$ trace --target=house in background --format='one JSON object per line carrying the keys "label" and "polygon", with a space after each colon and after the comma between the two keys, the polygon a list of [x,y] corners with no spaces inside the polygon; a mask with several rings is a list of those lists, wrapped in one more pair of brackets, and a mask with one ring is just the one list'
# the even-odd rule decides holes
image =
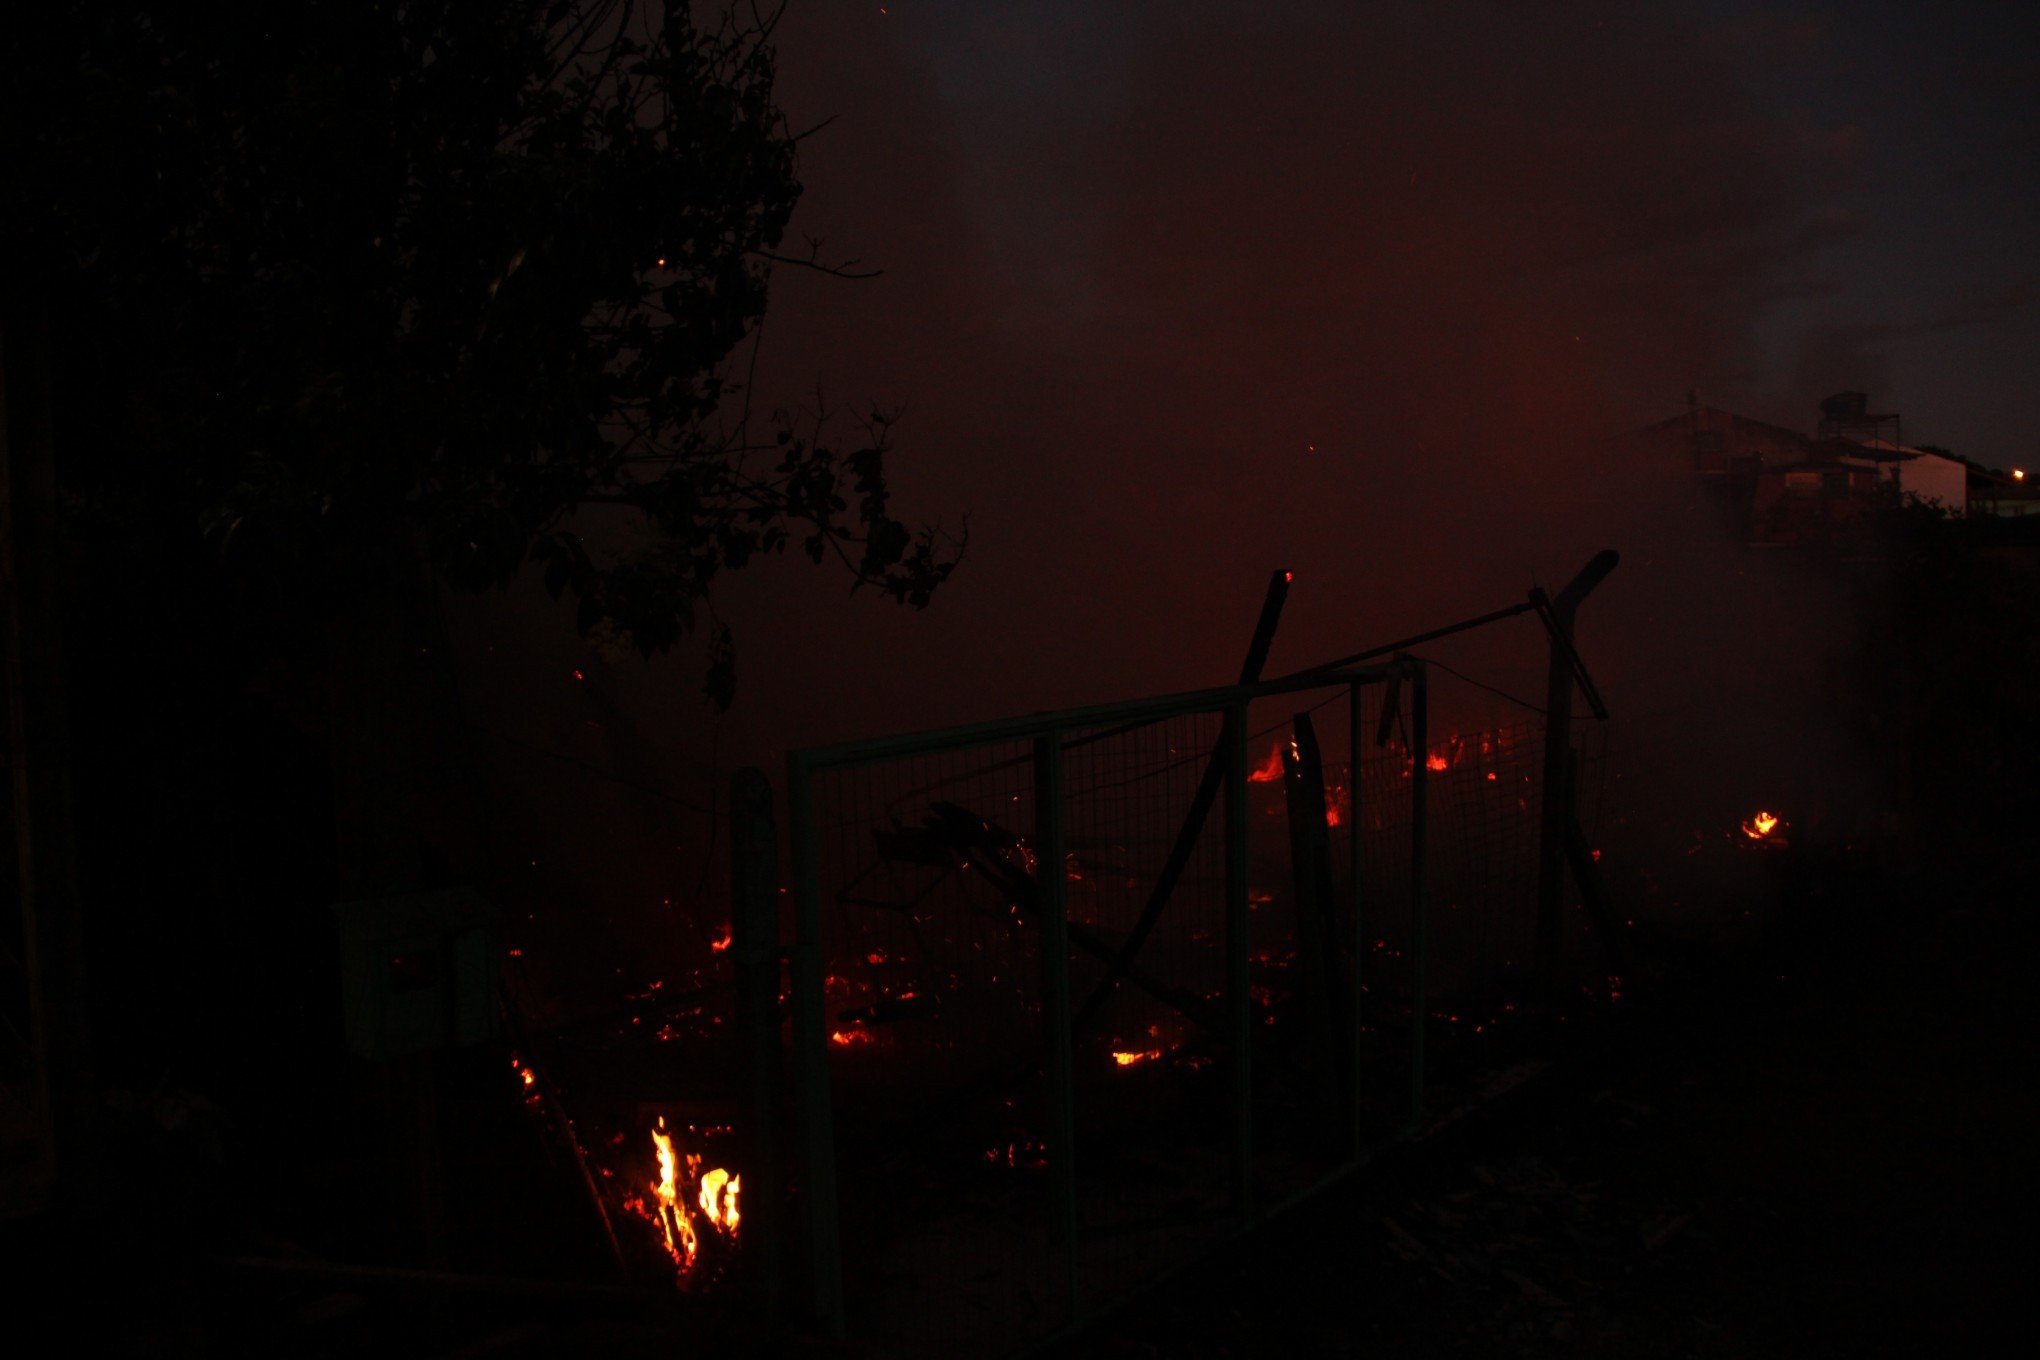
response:
{"label": "house in background", "polygon": [[1690,461],[1693,471],[1716,488],[1747,541],[1764,545],[1841,544],[1855,537],[1872,512],[1918,502],[1954,517],[2040,515],[2040,486],[2029,490],[2023,469],[2006,474],[1937,449],[1905,445],[1899,413],[1871,411],[1866,393],[1844,392],[1823,399],[1817,433],[1808,435],[1709,406],[1689,395],[1687,412],[1641,431],[1645,446]]}
{"label": "house in background", "polygon": [[1748,504],[1746,541],[1763,545],[1836,544],[1848,536],[1872,510],[1896,503],[1874,468],[1853,467],[1835,462],[1812,462],[1767,469],[1757,475]]}
{"label": "house in background", "polygon": [[1819,441],[1816,454],[1846,467],[1874,469],[1879,485],[1889,488],[1901,504],[1916,501],[1958,518],[1968,515],[1970,470],[1961,459],[1932,450],[1908,447],[1881,440],[1867,443],[1839,440]]}
{"label": "house in background", "polygon": [[1984,467],[1969,460],[1962,460],[1967,473],[1967,502],[1969,516],[2005,519],[2040,515],[2040,475],[2029,475],[2028,470],[2015,467],[2008,472]]}
{"label": "house in background", "polygon": [[1690,457],[1694,472],[1711,480],[1745,481],[1762,468],[1803,462],[1809,440],[1801,433],[1717,408],[1700,405],[1695,395],[1689,395],[1687,412],[1646,428],[1642,433],[1647,444]]}

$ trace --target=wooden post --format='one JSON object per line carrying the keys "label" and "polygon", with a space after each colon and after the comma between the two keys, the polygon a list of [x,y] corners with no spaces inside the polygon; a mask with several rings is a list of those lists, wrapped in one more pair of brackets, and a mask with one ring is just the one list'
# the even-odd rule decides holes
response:
{"label": "wooden post", "polygon": [[782,1225],[785,1186],[780,1161],[782,1098],[779,991],[781,971],[778,854],[770,784],[761,770],[747,767],[734,773],[731,798],[732,946],[735,955],[736,1021],[745,1118],[742,1132],[744,1190],[741,1271],[746,1296],[763,1309],[777,1308],[783,1292]]}
{"label": "wooden post", "polygon": [[1562,986],[1562,918],[1567,835],[1576,817],[1569,794],[1570,732],[1572,694],[1582,673],[1571,637],[1578,605],[1619,563],[1619,555],[1606,549],[1590,561],[1556,596],[1545,602],[1539,592],[1533,592],[1532,604],[1543,612],[1549,634],[1545,730],[1541,792],[1535,972],[1538,1001],[1548,1021],[1553,1017]]}
{"label": "wooden post", "polygon": [[[1081,1030],[1094,1019],[1120,982],[1128,976],[1190,860],[1224,778],[1226,749],[1233,733],[1223,728],[1168,856],[1157,875],[1141,914],[1102,977],[1075,1016],[1074,1029]],[[1241,686],[1259,681],[1281,614],[1293,573],[1280,569],[1272,574],[1240,674]]]}
{"label": "wooden post", "polygon": [[1037,910],[1040,920],[1043,978],[1043,1012],[1046,1029],[1047,1141],[1054,1222],[1053,1239],[1061,1260],[1066,1322],[1074,1326],[1078,1315],[1078,1231],[1075,1171],[1071,993],[1069,977],[1070,945],[1067,916],[1067,886],[1061,733],[1051,733],[1035,739],[1033,751]]}
{"label": "wooden post", "polygon": [[[1627,952],[1623,931],[1618,922],[1598,863],[1576,816],[1566,827],[1566,860],[1589,922],[1608,951],[1610,962],[1618,968],[1624,964]],[[1576,750],[1568,764],[1568,803],[1577,814],[1580,792],[1580,759]]]}
{"label": "wooden post", "polygon": [[792,987],[796,1081],[800,1137],[800,1194],[803,1210],[808,1296],[813,1315],[833,1335],[841,1339],[845,1329],[832,1112],[828,1065],[828,1037],[822,944],[818,854],[813,814],[811,770],[798,752],[789,754],[787,778],[796,935]]}
{"label": "wooden post", "polygon": [[1325,787],[1321,754],[1308,712],[1294,715],[1289,748],[1283,752],[1284,785],[1291,854],[1292,893],[1295,912],[1300,990],[1313,1042],[1323,1056],[1323,1068],[1335,1086],[1340,1083],[1338,1055],[1344,1050],[1343,1030],[1333,1019],[1340,1014],[1341,979],[1333,962],[1336,948]]}
{"label": "wooden post", "polygon": [[[1561,967],[1565,829],[1574,814],[1567,796],[1573,675],[1555,637],[1549,643],[1543,761],[1541,780],[1538,890],[1536,922],[1535,973],[1536,998],[1547,1020],[1551,1019],[1558,1004]],[[1558,627],[1570,629],[1574,611],[1554,606],[1550,614]]]}
{"label": "wooden post", "polygon": [[6,1189],[28,1203],[65,1202],[75,1209],[92,1196],[103,1159],[96,1147],[97,1074],[92,1049],[85,933],[78,890],[67,694],[62,655],[61,557],[46,314],[33,280],[15,269],[0,300],[0,616],[4,616],[8,762],[12,767],[12,814],[21,921],[19,966],[25,975],[37,1132],[33,1147],[5,1149],[23,1179]]}
{"label": "wooden post", "polygon": [[1428,1016],[1428,941],[1429,929],[1426,875],[1428,848],[1428,700],[1427,669],[1421,661],[1412,661],[1410,675],[1411,771],[1411,918],[1412,948],[1411,1122],[1415,1127],[1423,1117],[1425,1097],[1425,1041]]}
{"label": "wooden post", "polygon": [[1363,1154],[1365,1133],[1362,1109],[1365,957],[1366,951],[1363,833],[1362,771],[1364,752],[1363,727],[1364,687],[1356,683],[1349,685],[1349,762],[1347,822],[1349,830],[1349,924],[1351,949],[1348,985],[1349,1068],[1348,1073],[1352,1154],[1356,1160]]}
{"label": "wooden post", "polygon": [[1250,813],[1248,802],[1247,703],[1237,702],[1228,707],[1225,730],[1225,847],[1226,993],[1230,1107],[1232,1196],[1235,1209],[1248,1221],[1254,1217],[1252,1190],[1253,1139],[1251,1054],[1253,1021],[1250,993],[1250,932],[1248,866]]}

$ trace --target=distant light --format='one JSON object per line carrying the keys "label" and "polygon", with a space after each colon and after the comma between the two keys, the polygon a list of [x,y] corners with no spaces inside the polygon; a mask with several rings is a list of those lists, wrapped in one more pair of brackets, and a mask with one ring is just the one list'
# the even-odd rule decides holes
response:
{"label": "distant light", "polygon": [[1289,571],[1285,570],[1284,575],[1284,579],[1285,583],[1292,583],[1294,579],[1293,571]]}
{"label": "distant light", "polygon": [[1316,446],[1313,444],[1307,444],[1306,448],[1308,452],[1316,453]]}
{"label": "distant light", "polygon": [[582,670],[577,669],[572,671],[572,678],[577,681],[585,681],[585,676]]}
{"label": "distant light", "polygon": [[665,257],[661,257],[656,260],[656,267],[663,268],[667,266],[667,260]]}
{"label": "distant light", "polygon": [[2024,480],[2026,476],[2025,470],[2020,468],[2014,468],[2012,471],[2012,476],[2014,480]]}

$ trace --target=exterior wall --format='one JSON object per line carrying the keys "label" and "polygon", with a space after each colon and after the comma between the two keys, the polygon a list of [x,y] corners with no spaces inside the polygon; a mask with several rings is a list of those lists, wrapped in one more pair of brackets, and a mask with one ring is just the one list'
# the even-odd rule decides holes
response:
{"label": "exterior wall", "polygon": [[2008,477],[1970,463],[1967,489],[1968,512],[1971,517],[2020,518],[2040,516],[2040,478]]}
{"label": "exterior wall", "polygon": [[1952,516],[1966,516],[1968,502],[1967,469],[1958,462],[1931,454],[1920,454],[1900,465],[1897,477],[1901,494],[1944,509]]}
{"label": "exterior wall", "polygon": [[1842,542],[1851,531],[1851,522],[1870,512],[1888,492],[1879,495],[1880,470],[1874,466],[1849,466],[1835,462],[1763,470],[1757,475],[1752,492],[1749,526],[1750,542],[1779,545]]}

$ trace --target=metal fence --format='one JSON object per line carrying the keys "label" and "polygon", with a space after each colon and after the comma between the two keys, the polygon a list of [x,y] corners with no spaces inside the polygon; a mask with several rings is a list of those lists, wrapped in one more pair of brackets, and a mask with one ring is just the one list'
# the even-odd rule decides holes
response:
{"label": "metal fence", "polygon": [[[1604,730],[1571,725],[1572,687],[1606,716],[1570,642],[1570,609],[1613,560],[1606,553],[1564,591],[1285,678],[791,753],[778,799],[761,771],[738,772],[730,806],[728,912],[705,915],[698,949],[583,1025],[529,1036],[540,1063],[522,1077],[564,1131],[620,1262],[672,1256],[684,1286],[797,1309],[888,1354],[989,1353],[1045,1337],[1197,1257],[1421,1124],[1427,1097],[1446,1107],[1534,1046],[1532,1016],[1557,1017],[1581,974],[1558,969],[1561,954],[1611,973],[1614,950],[1573,952],[1610,915],[1582,805],[1598,801]],[[1536,611],[1552,637],[1546,707],[1530,720],[1434,734],[1433,677],[1494,689],[1401,649]],[[684,1218],[720,1167],[743,1186],[741,1232],[704,1211],[683,1254],[653,1214]],[[563,1111],[571,1104],[585,1128],[623,1133],[583,1147]]]}
{"label": "metal fence", "polygon": [[[899,1350],[940,1350],[1045,1331],[1209,1246],[1265,1205],[1305,1191],[1405,1120],[1422,1091],[1426,969],[1427,790],[1438,772],[1429,753],[1426,667],[1405,657],[1391,663],[791,754],[786,784],[793,883],[793,1005],[800,1279],[820,1317]],[[1301,715],[1266,720],[1296,699],[1318,700]],[[1278,744],[1260,761],[1254,739],[1273,734]]]}

